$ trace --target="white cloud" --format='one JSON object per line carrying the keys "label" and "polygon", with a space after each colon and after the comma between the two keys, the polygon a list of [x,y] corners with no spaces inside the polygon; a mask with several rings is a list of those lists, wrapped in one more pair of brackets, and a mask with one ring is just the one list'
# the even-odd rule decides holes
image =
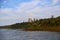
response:
{"label": "white cloud", "polygon": [[30,2],[24,3],[19,4],[19,6],[17,8],[18,11],[22,10],[25,11],[23,10],[28,10],[29,8],[29,10],[35,7],[36,7],[39,2],[40,1],[34,1]]}
{"label": "white cloud", "polygon": [[21,18],[19,15],[19,17],[15,14],[15,10],[14,10],[11,8],[3,8],[5,9],[0,9],[0,14],[7,15],[7,16],[0,17],[0,20],[8,20]]}
{"label": "white cloud", "polygon": [[23,16],[24,16],[25,13],[25,18],[27,16],[28,18],[31,17],[37,16],[30,11],[30,10],[34,9],[39,3],[39,1],[33,1],[31,2],[23,3],[19,4],[19,5],[16,9],[16,13],[18,13]]}
{"label": "white cloud", "polygon": [[60,1],[58,0],[52,0],[53,4],[55,4]]}
{"label": "white cloud", "polygon": [[[20,3],[19,6],[16,7],[16,9],[8,8],[0,9],[0,14],[3,13],[3,14],[7,14],[9,16],[6,16],[0,17],[0,20],[15,20],[18,21],[18,20],[22,21],[24,20],[24,21],[28,19],[29,18],[44,18],[52,16],[50,15],[59,16],[60,14],[60,6],[56,6],[52,6],[52,4],[55,5],[56,2],[57,4],[58,0],[53,1],[55,0],[51,0],[54,2],[52,3],[51,4],[51,5],[50,4],[48,8],[45,3],[47,2],[44,3],[40,1],[42,0],[34,0],[29,2]],[[42,4],[43,6],[44,4],[44,7],[41,7]],[[40,2],[41,4],[41,5],[38,5]],[[13,21],[10,22],[12,23]],[[14,22],[15,24],[15,21]],[[16,19],[17,19],[17,20],[16,20]]]}
{"label": "white cloud", "polygon": [[0,11],[0,13],[7,13],[7,14],[12,12],[12,8],[1,8]]}
{"label": "white cloud", "polygon": [[[11,8],[0,8],[0,25],[6,25],[13,24],[21,21],[17,21],[21,19],[21,16],[17,16],[15,13],[15,12],[16,11]],[[6,16],[3,16],[4,15]]]}
{"label": "white cloud", "polygon": [[[24,13],[25,15],[28,16],[28,19],[29,17],[36,18],[36,17],[40,17],[40,16],[47,16],[47,17],[52,15],[55,15],[56,16],[57,15],[58,16],[59,13],[58,11],[60,11],[60,6],[52,6],[52,2],[51,5],[49,5],[49,7],[40,7],[41,5],[40,6],[37,6],[41,2],[41,0],[33,0],[32,2],[22,3],[17,7],[17,13],[20,13],[20,15],[24,16]],[[54,0],[52,0],[54,4],[55,5],[56,2],[58,2],[58,0],[55,0],[55,1]],[[44,6],[46,5],[45,3],[41,3],[42,5],[44,5]],[[55,2],[55,1],[57,1]],[[21,14],[22,13],[22,14]]]}

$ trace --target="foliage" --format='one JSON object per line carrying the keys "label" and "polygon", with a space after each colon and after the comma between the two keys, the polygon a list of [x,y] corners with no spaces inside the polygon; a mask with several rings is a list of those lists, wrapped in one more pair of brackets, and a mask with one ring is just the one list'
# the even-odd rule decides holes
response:
{"label": "foliage", "polygon": [[31,22],[26,22],[18,23],[11,25],[6,26],[3,28],[7,28],[18,29],[23,29],[27,30],[32,29],[30,30],[34,29],[38,29],[41,30],[42,29],[46,29],[50,28],[50,31],[53,27],[53,29],[56,28],[54,29],[59,28],[60,28],[60,16],[55,18],[52,16],[51,18],[43,19],[38,19],[40,20],[36,19],[35,19]]}

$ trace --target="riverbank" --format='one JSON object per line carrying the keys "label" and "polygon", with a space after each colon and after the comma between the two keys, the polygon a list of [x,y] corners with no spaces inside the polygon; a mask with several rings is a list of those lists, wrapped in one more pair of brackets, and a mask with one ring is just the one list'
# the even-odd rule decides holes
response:
{"label": "riverbank", "polygon": [[20,28],[22,29],[18,28],[19,29],[11,28],[0,28],[1,29],[8,29],[17,30],[28,31],[44,31],[55,32],[60,32],[60,27],[41,27],[39,28]]}
{"label": "riverbank", "polygon": [[36,28],[35,30],[34,28],[30,29],[30,28],[23,29],[21,30],[28,31],[47,31],[56,32],[60,32],[60,27],[46,27],[44,28],[42,27],[38,29]]}
{"label": "riverbank", "polygon": [[5,28],[1,28],[4,29],[10,29],[8,30],[12,29],[10,30],[16,30],[27,31],[42,31],[53,32],[60,32],[60,28],[46,28],[34,29],[17,29]]}
{"label": "riverbank", "polygon": [[31,20],[27,22],[18,23],[10,25],[5,26],[1,26],[0,28],[3,29],[1,28],[13,29],[21,29],[27,31],[53,31],[60,32],[60,16],[55,18],[53,17],[45,19],[35,19],[31,21]]}
{"label": "riverbank", "polygon": [[[60,27],[40,27],[39,29],[37,28],[23,28],[19,29],[21,28],[17,29],[12,28],[12,29],[13,30],[17,30],[28,31],[44,31],[55,32],[60,32]],[[11,29],[11,28],[0,28],[1,29]]]}

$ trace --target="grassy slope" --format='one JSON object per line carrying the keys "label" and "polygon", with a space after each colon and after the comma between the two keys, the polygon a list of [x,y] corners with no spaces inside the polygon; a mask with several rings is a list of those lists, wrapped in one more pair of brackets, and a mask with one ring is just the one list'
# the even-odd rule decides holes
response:
{"label": "grassy slope", "polygon": [[41,31],[39,30],[46,31],[56,31],[60,32],[60,16],[55,18],[53,17],[45,19],[38,19],[40,20],[34,19],[33,21],[29,22],[15,23],[17,24],[9,25],[2,28],[5,28],[16,29],[20,29],[32,31]]}

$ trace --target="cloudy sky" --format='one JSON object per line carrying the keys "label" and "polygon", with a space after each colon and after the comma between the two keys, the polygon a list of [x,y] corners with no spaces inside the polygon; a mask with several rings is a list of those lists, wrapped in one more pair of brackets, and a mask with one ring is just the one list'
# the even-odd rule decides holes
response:
{"label": "cloudy sky", "polygon": [[6,25],[20,22],[27,21],[28,18],[37,18],[38,19],[51,17],[51,15],[54,15],[55,17],[60,16],[60,0],[0,0],[0,27],[2,25]]}

